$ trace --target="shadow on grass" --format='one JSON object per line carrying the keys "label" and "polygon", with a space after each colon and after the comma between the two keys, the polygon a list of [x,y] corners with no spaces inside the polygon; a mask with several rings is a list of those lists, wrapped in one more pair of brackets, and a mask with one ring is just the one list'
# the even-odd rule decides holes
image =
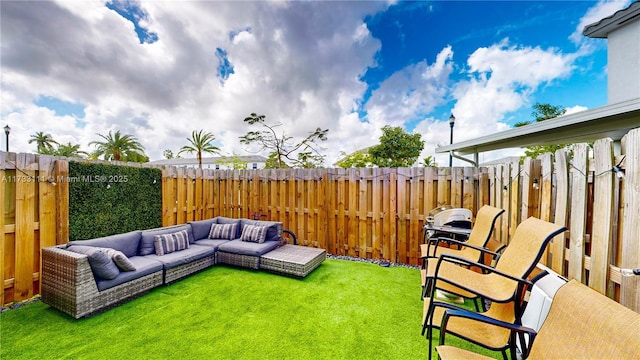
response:
{"label": "shadow on grass", "polygon": [[37,302],[0,314],[0,359],[119,359],[123,358],[138,359],[192,358],[223,359],[409,359],[427,358],[428,341],[420,335],[422,310],[418,270],[400,267],[385,268],[374,264],[337,260],[328,260],[303,280],[262,272],[217,265],[168,286],[162,286],[141,297],[89,318],[75,320],[41,302]]}

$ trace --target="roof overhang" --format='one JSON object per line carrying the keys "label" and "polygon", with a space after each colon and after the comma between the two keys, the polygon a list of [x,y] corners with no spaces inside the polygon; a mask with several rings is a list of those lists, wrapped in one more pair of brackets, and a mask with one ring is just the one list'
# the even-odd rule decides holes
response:
{"label": "roof overhang", "polygon": [[640,16],[640,2],[634,2],[624,9],[618,11],[612,15],[603,19],[598,22],[585,26],[582,35],[593,38],[607,38],[608,34],[622,26],[624,26],[627,22]]}
{"label": "roof overhang", "polygon": [[462,154],[475,154],[495,150],[540,145],[567,144],[571,143],[590,142],[603,138],[610,138],[616,141],[620,139],[632,129],[640,127],[640,97],[622,102],[567,115],[521,127],[515,128],[499,133],[436,148],[436,153],[446,153],[453,151]]}

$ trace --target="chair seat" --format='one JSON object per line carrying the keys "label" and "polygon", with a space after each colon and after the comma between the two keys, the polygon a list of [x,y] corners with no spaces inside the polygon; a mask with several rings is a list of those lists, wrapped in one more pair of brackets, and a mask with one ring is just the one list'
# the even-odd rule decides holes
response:
{"label": "chair seat", "polygon": [[[467,291],[451,284],[443,282],[439,282],[438,288],[444,291],[456,294],[463,297],[472,299],[477,297],[477,295],[473,293]],[[434,277],[435,269],[437,265],[438,259],[436,258],[428,258],[426,263],[425,268],[420,270],[421,278],[421,284],[425,287],[427,277],[432,278]],[[426,293],[425,296],[429,296]]]}
{"label": "chair seat", "polygon": [[[467,339],[482,344],[487,347],[495,349],[501,349],[508,342],[510,334],[509,330],[491,325],[487,323],[480,322],[469,319],[457,317],[453,317],[449,319],[447,326],[447,333],[452,333],[456,335],[462,336]],[[437,306],[434,310],[433,323],[436,328],[440,327],[445,308]],[[484,312],[484,315],[495,318],[498,312],[506,313],[512,311],[512,307],[503,305],[502,309],[497,307]],[[428,313],[429,301],[425,299],[423,309],[423,322],[425,321]]]}

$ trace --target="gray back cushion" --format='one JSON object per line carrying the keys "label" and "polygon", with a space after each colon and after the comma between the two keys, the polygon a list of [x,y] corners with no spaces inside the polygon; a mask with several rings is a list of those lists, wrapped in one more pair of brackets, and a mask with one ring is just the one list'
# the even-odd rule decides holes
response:
{"label": "gray back cushion", "polygon": [[177,232],[182,230],[186,230],[188,235],[189,243],[194,243],[194,237],[190,224],[183,224],[174,226],[152,229],[142,231],[141,236],[140,244],[138,250],[138,255],[144,256],[145,255],[155,254],[154,237],[156,235],[166,234],[171,233]]}
{"label": "gray back cushion", "polygon": [[196,241],[208,238],[208,235],[212,224],[217,224],[217,217],[215,218],[197,221],[188,222],[191,226],[194,239]]}
{"label": "gray back cushion", "polygon": [[120,271],[110,256],[98,248],[93,246],[73,245],[67,247],[67,250],[86,255],[88,256],[88,261],[92,270],[94,277],[108,280],[116,278],[120,273]]}
{"label": "gray back cushion", "polygon": [[[235,224],[233,223],[241,224],[241,219],[237,219],[224,217],[217,217],[217,223],[220,224]],[[237,228],[236,234],[233,239],[236,239],[240,237],[242,232],[242,227],[240,224]]]}
{"label": "gray back cushion", "polygon": [[[280,241],[282,238],[283,223],[281,222],[267,221],[257,220],[241,219],[242,228],[245,224],[247,225],[251,225],[264,226],[268,227],[265,241]],[[242,230],[240,230],[240,234],[242,234]]]}
{"label": "gray back cushion", "polygon": [[141,231],[133,231],[131,232],[87,240],[78,240],[69,242],[68,246],[77,245],[112,248],[123,253],[128,257],[136,256],[137,255],[141,237]]}

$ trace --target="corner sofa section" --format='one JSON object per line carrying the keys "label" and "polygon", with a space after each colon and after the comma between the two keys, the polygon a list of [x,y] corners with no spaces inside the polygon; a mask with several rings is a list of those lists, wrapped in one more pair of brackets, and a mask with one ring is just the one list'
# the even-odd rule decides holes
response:
{"label": "corner sofa section", "polygon": [[[42,281],[41,296],[43,302],[76,318],[87,316],[129,300],[161,285],[165,285],[220,262],[232,265],[258,269],[260,256],[284,244],[282,236],[282,223],[263,221],[219,217],[211,219],[196,221],[181,225],[131,232],[88,240],[72,241],[67,244],[42,249]],[[96,264],[105,248],[121,252],[136,269],[132,271],[116,271],[117,276],[110,278],[101,278],[96,275]],[[186,231],[189,244],[187,248],[158,256],[154,244],[157,235],[171,234]],[[256,225],[267,228],[265,240],[261,243],[239,240],[244,225]],[[230,234],[229,239],[210,239],[209,234],[213,224],[237,224],[235,234]]]}

